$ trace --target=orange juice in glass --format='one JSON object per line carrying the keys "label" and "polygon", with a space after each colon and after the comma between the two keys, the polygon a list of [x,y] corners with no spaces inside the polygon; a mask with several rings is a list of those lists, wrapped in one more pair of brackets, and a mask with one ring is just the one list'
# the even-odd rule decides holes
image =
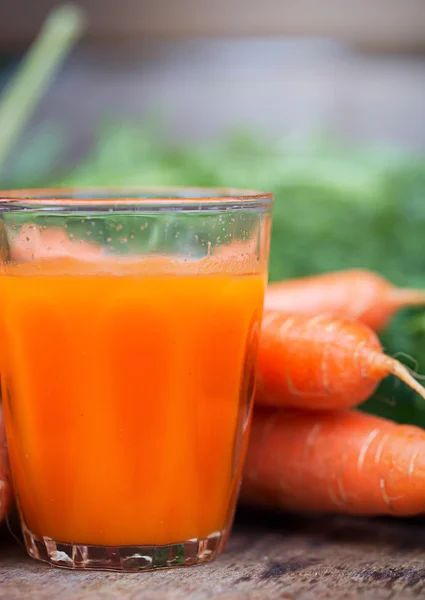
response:
{"label": "orange juice in glass", "polygon": [[0,370],[7,439],[13,477],[27,550],[32,557],[63,567],[132,570],[189,565],[210,560],[223,548],[229,534],[239,488],[251,414],[258,336],[266,282],[272,198],[269,194],[236,190],[176,189],[122,189],[3,191],[0,200]]}

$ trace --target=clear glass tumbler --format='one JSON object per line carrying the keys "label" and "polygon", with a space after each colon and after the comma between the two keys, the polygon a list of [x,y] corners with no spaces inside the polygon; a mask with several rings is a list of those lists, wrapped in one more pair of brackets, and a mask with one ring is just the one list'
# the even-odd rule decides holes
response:
{"label": "clear glass tumbler", "polygon": [[250,419],[259,328],[266,285],[272,202],[272,195],[241,190],[125,189],[38,190],[0,193],[0,358],[1,388],[12,473],[27,550],[32,557],[63,567],[126,570],[141,570],[194,564],[211,560],[223,548],[229,533],[239,489]]}

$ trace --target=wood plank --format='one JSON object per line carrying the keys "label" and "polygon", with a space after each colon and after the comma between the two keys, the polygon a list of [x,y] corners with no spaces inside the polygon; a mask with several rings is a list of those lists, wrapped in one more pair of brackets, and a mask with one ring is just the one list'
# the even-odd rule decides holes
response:
{"label": "wood plank", "polygon": [[239,517],[226,552],[212,564],[196,567],[152,573],[129,574],[67,571],[52,568],[28,559],[23,550],[5,534],[0,547],[0,600],[113,600],[320,600],[325,598],[335,600],[408,600],[425,596],[425,524],[415,521],[352,519],[343,517],[315,518],[245,513]]}

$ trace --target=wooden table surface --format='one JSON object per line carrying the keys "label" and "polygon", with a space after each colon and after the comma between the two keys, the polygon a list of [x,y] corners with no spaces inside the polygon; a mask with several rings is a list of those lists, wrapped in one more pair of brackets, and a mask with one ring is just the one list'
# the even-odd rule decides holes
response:
{"label": "wooden table surface", "polygon": [[27,558],[24,551],[5,530],[0,537],[0,600],[206,600],[318,600],[322,599],[343,600],[402,600],[425,598],[425,522],[413,521],[352,519],[343,517],[316,518],[250,513],[239,514],[227,551],[213,563],[196,567],[150,573],[131,574],[69,571],[52,568]]}

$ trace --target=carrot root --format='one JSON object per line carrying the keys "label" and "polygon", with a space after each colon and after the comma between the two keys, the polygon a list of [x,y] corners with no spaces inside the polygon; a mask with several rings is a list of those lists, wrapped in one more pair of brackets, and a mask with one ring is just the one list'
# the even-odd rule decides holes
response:
{"label": "carrot root", "polygon": [[377,273],[360,269],[353,269],[344,271],[327,273],[280,282],[271,283],[268,288],[265,300],[265,310],[276,310],[288,313],[311,315],[328,312],[347,318],[354,318],[366,324],[376,331],[384,328],[396,312],[406,307],[413,306],[425,306],[425,290],[397,288]]}
{"label": "carrot root", "polygon": [[282,406],[318,410],[329,410],[350,408],[363,402],[371,396],[382,379],[391,374],[395,375],[425,399],[425,389],[412,375],[409,370],[395,359],[385,355],[377,336],[368,326],[354,320],[340,319],[324,314],[311,317],[303,315],[286,315],[276,312],[267,312],[263,319],[257,367],[257,403],[272,406]]}
{"label": "carrot root", "polygon": [[423,386],[419,383],[405,366],[395,359],[390,357],[386,357],[386,362],[388,365],[388,371],[402,381],[412,389],[420,396],[425,399],[425,390]]}
{"label": "carrot root", "polygon": [[353,410],[316,413],[289,409],[261,409],[255,411],[245,468],[241,499],[245,504],[297,511],[341,513],[359,515],[382,515],[409,516],[423,513],[425,506],[425,431],[417,427],[400,425],[384,419]]}
{"label": "carrot root", "polygon": [[2,409],[0,405],[0,522],[3,520],[11,503],[12,494],[9,476],[9,467],[7,455],[6,442],[3,421]]}
{"label": "carrot root", "polygon": [[393,304],[394,308],[401,308],[409,306],[413,307],[416,306],[425,306],[425,290],[423,290],[412,288],[392,288],[390,295],[391,301]]}

